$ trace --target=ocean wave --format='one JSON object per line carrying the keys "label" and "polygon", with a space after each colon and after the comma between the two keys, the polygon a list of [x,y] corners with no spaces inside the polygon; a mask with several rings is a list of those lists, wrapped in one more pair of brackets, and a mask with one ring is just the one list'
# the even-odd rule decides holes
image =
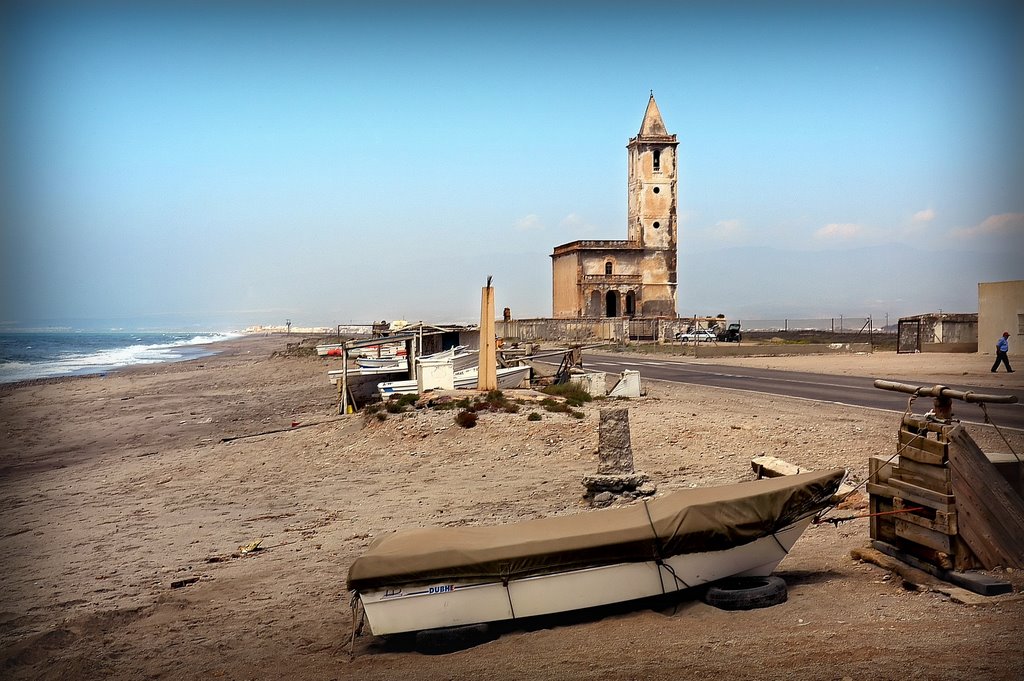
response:
{"label": "ocean wave", "polygon": [[[46,356],[41,356],[37,359],[0,359],[0,383],[5,383],[42,378],[102,373],[131,366],[179,361],[207,356],[216,352],[198,347],[240,337],[238,333],[206,333],[202,334],[147,334],[151,336],[162,336],[161,342],[139,343],[142,338],[135,334],[125,334],[121,345],[99,349],[85,349],[76,345],[74,337],[70,337],[64,347],[51,347]],[[33,345],[26,345],[25,349],[32,349]]]}

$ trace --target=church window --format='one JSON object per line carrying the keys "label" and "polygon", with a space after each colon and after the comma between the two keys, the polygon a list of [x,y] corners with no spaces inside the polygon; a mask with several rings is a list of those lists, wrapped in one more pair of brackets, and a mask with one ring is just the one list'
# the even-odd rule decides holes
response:
{"label": "church window", "polygon": [[612,264],[610,261],[605,263],[605,274],[607,275],[611,275],[612,273]]}
{"label": "church window", "polygon": [[660,193],[660,188],[656,186],[656,187],[653,188],[653,192],[656,194]]}
{"label": "church window", "polygon": [[653,171],[660,171],[660,150],[653,150]]}
{"label": "church window", "polygon": [[656,221],[653,223],[653,227],[656,229],[660,228],[660,222]]}

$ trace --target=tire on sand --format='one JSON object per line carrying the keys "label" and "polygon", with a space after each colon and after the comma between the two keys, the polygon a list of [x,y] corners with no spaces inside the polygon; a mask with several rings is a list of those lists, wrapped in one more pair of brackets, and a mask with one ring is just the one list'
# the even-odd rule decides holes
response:
{"label": "tire on sand", "polygon": [[765,577],[738,577],[721,580],[709,587],[705,593],[704,600],[709,605],[726,610],[746,610],[767,607],[782,603],[787,600],[787,586],[782,578],[773,575]]}

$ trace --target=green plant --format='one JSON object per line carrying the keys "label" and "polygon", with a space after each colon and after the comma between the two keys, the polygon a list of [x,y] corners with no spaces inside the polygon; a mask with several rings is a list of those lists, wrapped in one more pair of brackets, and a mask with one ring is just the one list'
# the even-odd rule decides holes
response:
{"label": "green plant", "polygon": [[582,406],[583,403],[591,401],[594,398],[577,384],[571,383],[565,383],[563,384],[553,384],[546,387],[541,391],[546,394],[563,397],[570,406]]}
{"label": "green plant", "polygon": [[529,421],[540,421],[542,418],[541,414],[537,412],[531,412],[527,417],[528,422]]}
{"label": "green plant", "polygon": [[419,394],[403,394],[399,395],[392,395],[387,401],[383,403],[384,409],[389,413],[402,413],[410,410],[419,398]]}
{"label": "green plant", "polygon": [[545,398],[539,403],[546,411],[560,413],[566,413],[570,411],[570,407],[566,404],[549,398]]}
{"label": "green plant", "polygon": [[419,398],[419,394],[401,394],[397,399],[398,404],[403,407],[408,405],[412,405],[416,403]]}

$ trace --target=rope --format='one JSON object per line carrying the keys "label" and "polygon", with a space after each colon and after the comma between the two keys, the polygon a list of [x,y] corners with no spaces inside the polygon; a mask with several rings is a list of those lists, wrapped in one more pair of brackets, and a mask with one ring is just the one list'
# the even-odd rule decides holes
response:
{"label": "rope", "polygon": [[509,586],[510,582],[510,578],[508,573],[501,575],[502,583],[506,591],[507,598],[510,608],[511,616],[513,620],[516,619],[516,616],[512,600]]}
{"label": "rope", "polygon": [[[349,654],[351,660],[354,656],[354,648],[356,636],[361,633],[365,620],[365,609],[356,591],[352,591],[350,603],[350,610],[352,617],[352,629],[349,648]],[[360,613],[357,619],[357,609]]]}
{"label": "rope", "polygon": [[771,535],[785,555],[788,555],[789,551],[786,548],[777,537],[777,534],[774,533]]}
{"label": "rope", "polygon": [[691,588],[686,582],[678,576],[673,567],[664,561],[661,554],[660,539],[655,528],[646,499],[644,499],[643,504],[652,532],[654,540],[654,561],[659,568],[658,573],[662,595],[666,594],[664,583],[662,577],[661,568],[668,572],[672,577],[677,586],[680,584],[685,588]]}
{"label": "rope", "polygon": [[854,515],[842,517],[826,518],[817,517],[811,522],[816,525],[826,523],[830,523],[837,527],[839,523],[861,518],[880,516],[924,510],[924,507],[913,507],[909,508],[880,512]]}
{"label": "rope", "polygon": [[987,411],[986,404],[984,403],[980,403],[983,412],[985,416],[985,422],[991,424],[1019,463],[1022,462],[1021,458],[1017,453],[998,427],[991,419]]}

